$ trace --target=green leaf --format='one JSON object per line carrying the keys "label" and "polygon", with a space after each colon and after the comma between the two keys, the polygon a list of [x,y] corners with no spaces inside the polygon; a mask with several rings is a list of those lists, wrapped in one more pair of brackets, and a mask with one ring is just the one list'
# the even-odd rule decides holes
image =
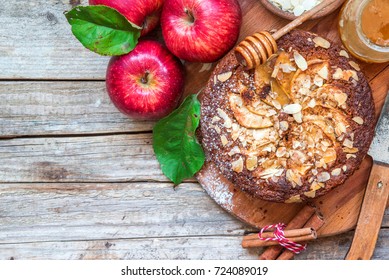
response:
{"label": "green leaf", "polygon": [[179,108],[174,111],[168,116],[162,119],[154,126],[153,133],[153,148],[162,170],[165,175],[177,185],[182,182],[183,179],[191,177],[200,170],[205,160],[205,156],[202,147],[198,142],[195,133],[200,121],[200,103],[195,94],[186,98]]}
{"label": "green leaf", "polygon": [[140,36],[141,27],[138,26],[130,22],[116,10],[106,6],[98,5],[96,6],[77,6],[70,11],[65,13],[66,18],[72,27],[72,31],[75,37],[88,49],[101,55],[113,56],[126,54],[132,50],[136,45]]}

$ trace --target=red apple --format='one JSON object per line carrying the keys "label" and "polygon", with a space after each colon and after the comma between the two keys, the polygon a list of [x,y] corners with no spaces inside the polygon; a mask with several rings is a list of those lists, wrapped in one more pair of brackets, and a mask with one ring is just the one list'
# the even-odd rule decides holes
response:
{"label": "red apple", "polygon": [[142,29],[141,36],[145,35],[155,28],[158,24],[164,0],[89,0],[89,5],[104,5],[116,9],[120,13],[127,18],[127,20],[143,28]]}
{"label": "red apple", "polygon": [[233,47],[238,38],[242,19],[241,10],[237,0],[166,0],[162,11],[161,20],[162,34],[168,48],[173,54],[182,59],[193,62],[214,62],[220,58]]}
{"label": "red apple", "polygon": [[111,58],[107,69],[106,80],[106,85],[108,93],[114,105],[122,112],[133,118],[140,119],[159,119],[169,114],[177,105],[183,91],[184,85],[184,71],[181,62],[175,57],[163,46],[159,42],[148,40],[141,40],[131,52],[125,55]]}

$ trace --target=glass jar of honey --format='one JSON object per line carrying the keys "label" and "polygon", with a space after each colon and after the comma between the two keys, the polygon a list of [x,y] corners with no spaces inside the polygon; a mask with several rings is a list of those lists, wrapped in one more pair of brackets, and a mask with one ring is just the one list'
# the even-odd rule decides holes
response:
{"label": "glass jar of honey", "polygon": [[351,53],[356,57],[367,62],[373,62],[380,63],[389,61],[389,0],[348,0],[344,5],[340,13],[339,20],[339,30],[342,42],[347,49]]}

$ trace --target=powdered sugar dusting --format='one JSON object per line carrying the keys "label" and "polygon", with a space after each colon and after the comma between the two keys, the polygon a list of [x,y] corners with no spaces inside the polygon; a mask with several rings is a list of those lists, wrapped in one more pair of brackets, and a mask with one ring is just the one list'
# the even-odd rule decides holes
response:
{"label": "powdered sugar dusting", "polygon": [[199,182],[201,183],[212,199],[214,199],[216,203],[223,207],[226,210],[232,212],[233,208],[233,193],[230,189],[228,181],[221,179],[219,171],[217,171],[215,166],[211,164],[206,166],[200,173],[198,177]]}

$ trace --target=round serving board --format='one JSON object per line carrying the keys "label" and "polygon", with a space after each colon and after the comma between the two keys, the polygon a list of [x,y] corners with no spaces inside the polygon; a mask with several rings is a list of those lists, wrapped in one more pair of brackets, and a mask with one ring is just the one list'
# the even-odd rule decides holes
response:
{"label": "round serving board", "polygon": [[[288,223],[304,205],[300,204],[291,204],[273,203],[251,198],[234,186],[220,174],[217,168],[211,163],[206,163],[197,176],[198,181],[207,192],[220,206],[233,215],[252,226],[258,227],[279,222]],[[326,224],[318,232],[319,236],[335,235],[349,230],[355,227],[372,163],[371,157],[366,157],[361,166],[345,183],[324,196],[314,199],[312,202],[323,215]],[[273,14],[263,7],[258,0],[239,0],[242,9],[243,21],[238,42],[242,41],[245,37],[261,30],[273,30],[283,27],[288,21]],[[377,118],[388,88],[389,71],[384,70],[389,64],[368,64],[359,62],[362,69],[371,85],[377,113]],[[308,21],[298,28],[311,31],[325,37],[334,43],[341,44],[338,32],[338,9],[333,13],[322,18]],[[195,93],[202,89],[206,84],[212,71],[216,64],[186,63],[187,73],[185,95]],[[382,75],[382,71],[387,74]]]}
{"label": "round serving board", "polygon": [[[227,211],[243,221],[254,227],[260,228],[272,224],[282,222],[287,224],[298,212],[305,205],[302,203],[294,203],[290,204],[270,202],[250,197],[236,187],[221,174],[216,166],[212,163],[207,162],[202,169],[197,175],[197,179],[202,186],[213,199],[222,207]],[[324,225],[318,232],[318,236],[326,236],[335,235],[350,230],[356,226],[359,212],[372,163],[371,157],[366,157],[361,166],[345,183],[324,196],[314,199],[310,203],[323,215]]]}

